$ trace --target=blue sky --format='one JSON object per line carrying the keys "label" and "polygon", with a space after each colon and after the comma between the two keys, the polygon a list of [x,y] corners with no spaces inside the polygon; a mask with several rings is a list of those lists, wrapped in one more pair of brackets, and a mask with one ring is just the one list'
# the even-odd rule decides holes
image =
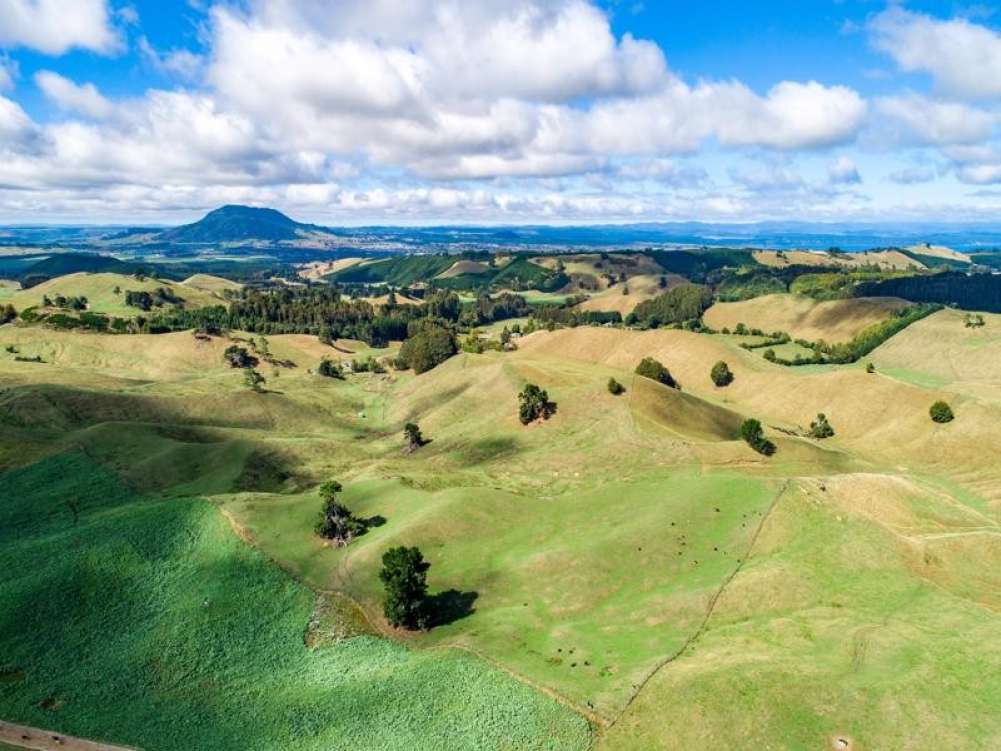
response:
{"label": "blue sky", "polygon": [[691,3],[624,0],[227,0],[0,0],[0,222],[51,221],[96,222],[182,221],[227,201],[276,206],[302,219],[332,223],[559,223],[695,220],[737,222],[782,219],[817,221],[993,220],[1001,204],[1001,15],[992,3],[836,1]]}

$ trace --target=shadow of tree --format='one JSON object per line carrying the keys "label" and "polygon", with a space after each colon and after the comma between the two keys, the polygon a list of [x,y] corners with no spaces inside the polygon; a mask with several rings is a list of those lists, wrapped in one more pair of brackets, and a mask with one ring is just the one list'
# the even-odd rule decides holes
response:
{"label": "shadow of tree", "polygon": [[425,601],[430,627],[447,625],[467,617],[475,612],[474,604],[478,596],[478,592],[464,592],[454,589],[445,591],[428,596]]}

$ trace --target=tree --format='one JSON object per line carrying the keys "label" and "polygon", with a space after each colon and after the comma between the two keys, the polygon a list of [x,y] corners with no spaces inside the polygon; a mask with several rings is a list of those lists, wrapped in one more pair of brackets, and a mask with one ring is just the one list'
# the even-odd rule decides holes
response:
{"label": "tree", "polygon": [[688,284],[674,288],[641,303],[633,311],[640,322],[651,328],[683,323],[687,321],[701,318],[702,314],[713,303],[713,296],[710,288],[700,285]]}
{"label": "tree", "polygon": [[680,390],[680,386],[664,365],[655,359],[647,357],[640,362],[635,371],[637,375],[650,379],[667,386]]}
{"label": "tree", "polygon": [[811,423],[809,434],[811,438],[822,440],[834,436],[835,432],[829,422],[825,414],[820,413],[815,421]]}
{"label": "tree", "polygon": [[234,344],[228,347],[224,352],[224,360],[229,364],[231,368],[255,368],[259,363],[258,358],[250,355],[246,348]]}
{"label": "tree", "polygon": [[404,342],[400,351],[400,358],[418,374],[430,370],[456,354],[457,348],[454,336],[446,329],[439,327],[430,327],[413,335]]}
{"label": "tree", "polygon": [[385,617],[395,627],[403,627],[411,630],[425,627],[428,623],[428,614],[426,605],[427,591],[426,577],[430,566],[417,547],[398,546],[387,550],[382,557],[383,567],[379,574],[385,590],[383,606]]}
{"label": "tree", "polygon": [[730,370],[727,363],[723,361],[718,361],[713,367],[710,374],[712,382],[718,387],[725,387],[732,383],[734,379],[734,375]]}
{"label": "tree", "polygon": [[10,303],[0,308],[0,325],[6,324],[16,319],[18,314],[15,308]]}
{"label": "tree", "polygon": [[319,493],[323,501],[323,506],[320,518],[315,527],[316,533],[323,538],[334,541],[338,546],[343,546],[348,544],[356,537],[364,533],[367,528],[365,522],[355,517],[350,510],[339,502],[338,495],[343,489],[341,483],[335,480],[331,480],[320,486]]}
{"label": "tree", "polygon": [[343,372],[340,364],[327,358],[322,358],[318,367],[318,373],[322,376],[331,378],[342,379],[344,378]]}
{"label": "tree", "polygon": [[765,437],[761,423],[755,419],[747,419],[742,425],[740,430],[741,436],[749,446],[762,455],[768,456],[774,453],[776,449],[775,445]]}
{"label": "tree", "polygon": [[872,374],[876,373],[876,368],[873,362],[868,362],[866,366],[866,371],[868,374]]}
{"label": "tree", "polygon": [[607,388],[610,393],[616,396],[620,395],[626,391],[625,387],[614,378],[610,378],[607,385]]}
{"label": "tree", "polygon": [[537,420],[547,420],[555,413],[557,405],[549,400],[547,392],[536,385],[528,383],[519,394],[519,419],[523,425],[527,425]]}
{"label": "tree", "polygon": [[247,387],[258,393],[262,393],[263,386],[266,382],[266,378],[252,367],[244,372],[244,380]]}
{"label": "tree", "polygon": [[424,445],[425,441],[421,433],[419,426],[415,423],[407,423],[404,428],[405,439],[407,443],[405,449],[408,453],[412,453]]}
{"label": "tree", "polygon": [[942,424],[950,422],[955,418],[954,414],[949,404],[943,401],[936,401],[931,407],[929,411],[930,417],[934,422]]}

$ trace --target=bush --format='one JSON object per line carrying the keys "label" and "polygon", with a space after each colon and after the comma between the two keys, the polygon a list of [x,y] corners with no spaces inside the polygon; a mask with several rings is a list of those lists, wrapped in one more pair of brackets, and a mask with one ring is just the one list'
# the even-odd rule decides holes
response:
{"label": "bush", "polygon": [[13,305],[8,304],[0,308],[0,325],[6,324],[16,319],[18,314]]}
{"label": "bush", "polygon": [[457,350],[454,336],[446,329],[439,327],[430,327],[406,339],[400,350],[400,359],[407,363],[417,374],[430,370],[456,354]]}
{"label": "bush", "polygon": [[820,413],[815,421],[811,423],[809,434],[812,438],[820,440],[834,436],[835,433],[825,414]]}
{"label": "bush", "polygon": [[534,384],[526,384],[519,396],[519,418],[522,425],[527,425],[537,420],[547,420],[555,413],[557,405],[549,400],[547,392]]}
{"label": "bush", "polygon": [[772,442],[765,438],[761,422],[755,419],[748,419],[742,425],[740,430],[741,436],[750,447],[762,455],[769,456],[775,453],[776,447]]}
{"label": "bush", "polygon": [[403,627],[411,630],[427,626],[429,621],[426,604],[427,594],[426,576],[430,566],[418,548],[399,546],[387,550],[382,557],[383,567],[379,574],[385,590],[383,606],[385,618],[395,627]]}
{"label": "bush", "polygon": [[610,393],[617,396],[623,394],[626,390],[624,386],[615,379],[614,378],[610,378],[607,384],[607,388]]}
{"label": "bush", "polygon": [[732,383],[734,379],[734,375],[730,370],[727,363],[723,361],[718,361],[711,370],[710,376],[713,383],[718,387],[725,387]]}
{"label": "bush", "polygon": [[318,367],[318,373],[322,376],[331,378],[342,379],[344,378],[343,372],[341,367],[338,363],[326,358],[322,358]]}
{"label": "bush", "polygon": [[936,401],[931,407],[929,411],[930,417],[934,422],[942,424],[951,422],[954,418],[954,414],[949,404],[943,401]]}
{"label": "bush", "polygon": [[230,345],[224,352],[224,360],[229,364],[231,368],[255,368],[259,363],[258,358],[250,355],[246,348],[235,345]]}
{"label": "bush", "polygon": [[656,360],[648,357],[643,359],[639,364],[635,371],[637,375],[650,379],[667,386],[680,390],[680,386],[663,364]]}

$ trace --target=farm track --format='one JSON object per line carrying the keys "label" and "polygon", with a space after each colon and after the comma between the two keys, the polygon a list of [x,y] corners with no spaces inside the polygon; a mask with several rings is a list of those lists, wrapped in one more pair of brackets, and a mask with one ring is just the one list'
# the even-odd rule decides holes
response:
{"label": "farm track", "polygon": [[53,751],[57,750],[66,751],[135,751],[134,748],[88,740],[41,729],[0,721],[0,741],[20,748],[31,749],[38,751]]}

